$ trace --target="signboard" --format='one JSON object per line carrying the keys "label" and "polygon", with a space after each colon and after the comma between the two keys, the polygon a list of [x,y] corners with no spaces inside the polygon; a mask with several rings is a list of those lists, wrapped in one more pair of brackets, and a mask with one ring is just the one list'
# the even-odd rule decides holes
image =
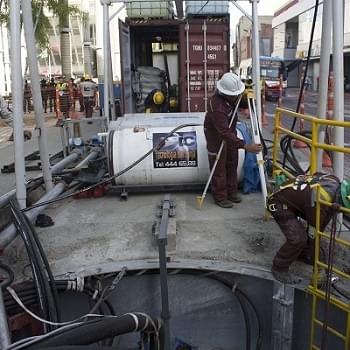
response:
{"label": "signboard", "polygon": [[[198,167],[197,148],[197,144],[196,131],[191,131],[189,132],[179,132],[175,133],[171,136],[166,139],[163,146],[158,150],[153,152],[153,164],[154,168],[168,168],[191,167]],[[153,133],[153,148],[162,141],[167,134],[168,133]]]}

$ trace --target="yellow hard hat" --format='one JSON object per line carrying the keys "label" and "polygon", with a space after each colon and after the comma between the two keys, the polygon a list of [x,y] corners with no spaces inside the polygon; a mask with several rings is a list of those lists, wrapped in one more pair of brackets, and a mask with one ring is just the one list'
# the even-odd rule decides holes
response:
{"label": "yellow hard hat", "polygon": [[159,91],[156,91],[153,95],[153,100],[154,104],[159,105],[160,105],[164,102],[165,98],[165,97],[163,93],[164,92],[157,90]]}
{"label": "yellow hard hat", "polygon": [[84,77],[85,80],[90,80],[90,76],[87,74],[85,74]]}

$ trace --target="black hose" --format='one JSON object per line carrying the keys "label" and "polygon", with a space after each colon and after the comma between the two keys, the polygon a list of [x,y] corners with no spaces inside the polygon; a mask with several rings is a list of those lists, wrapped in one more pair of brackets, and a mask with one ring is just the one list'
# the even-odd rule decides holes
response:
{"label": "black hose", "polygon": [[[312,25],[310,39],[308,50],[307,60],[306,61],[303,79],[300,89],[299,94],[296,110],[296,113],[299,113],[302,98],[304,90],[305,83],[307,76],[308,70],[311,54],[313,41],[316,22],[319,4],[319,0],[315,0],[315,7]],[[292,125],[291,130],[293,133],[296,124],[297,118],[294,118],[293,121]],[[291,148],[291,138],[288,138],[287,149]],[[285,153],[283,160],[283,167],[284,167],[286,160],[286,155]]]}
{"label": "black hose", "polygon": [[199,124],[182,124],[172,130],[156,145],[133,163],[116,174],[113,175],[104,180],[80,190],[73,193],[67,194],[54,199],[36,204],[30,207],[21,210],[24,212],[29,211],[29,210],[54,203],[80,194],[110,182],[114,179],[122,175],[127,172],[133,168],[145,159],[155,151],[162,147],[166,140],[171,136],[177,131],[183,128],[187,127],[200,126]]}
{"label": "black hose", "polygon": [[246,294],[233,283],[222,277],[217,275],[208,275],[209,278],[219,281],[232,290],[235,294],[240,303],[242,309],[245,322],[247,328],[246,335],[250,339],[246,339],[246,349],[251,350],[251,333],[250,329],[251,329],[248,312],[245,306],[243,301],[245,301],[252,309],[254,313],[257,322],[258,330],[258,334],[257,341],[255,349],[260,350],[262,347],[263,339],[262,326],[262,322],[257,309],[254,304]]}
{"label": "black hose", "polygon": [[55,307],[57,319],[58,323],[61,320],[60,315],[58,301],[58,294],[55,282],[52,271],[40,241],[34,228],[28,219],[27,216],[22,213],[22,214],[24,218],[27,223],[28,227],[30,227],[30,232],[37,248],[39,252],[39,256],[40,256],[45,267],[47,274],[49,278],[49,282],[53,297],[53,299]]}
{"label": "black hose", "polygon": [[236,290],[236,297],[238,301],[241,308],[245,325],[245,329],[246,331],[245,336],[246,334],[246,339],[245,346],[246,350],[251,350],[251,326],[249,318],[248,311],[242,299],[241,300],[241,296]]}
{"label": "black hose", "polygon": [[22,238],[29,258],[35,284],[38,295],[39,301],[43,316],[47,319],[49,319],[48,305],[47,298],[44,290],[42,276],[38,270],[38,266],[36,262],[36,256],[30,243],[30,240],[25,229],[24,229],[18,216],[18,210],[11,199],[10,204],[12,213],[14,217],[14,223],[18,233],[19,233]]}
{"label": "black hose", "polygon": [[8,266],[0,262],[0,271],[4,271],[7,275],[7,279],[0,280],[0,288],[5,290],[5,288],[12,284],[12,283],[14,279],[14,274],[11,268]]}
{"label": "black hose", "polygon": [[39,339],[33,344],[23,347],[26,349],[31,349],[46,348],[69,345],[87,345],[95,343],[101,340],[128,333],[141,331],[157,333],[161,326],[158,320],[152,318],[152,324],[150,321],[149,323],[150,317],[146,317],[142,314],[135,313],[133,314],[127,314],[119,317],[105,318],[86,322],[72,329],[69,329],[62,333],[58,334],[53,334],[52,337],[47,337],[44,339]]}

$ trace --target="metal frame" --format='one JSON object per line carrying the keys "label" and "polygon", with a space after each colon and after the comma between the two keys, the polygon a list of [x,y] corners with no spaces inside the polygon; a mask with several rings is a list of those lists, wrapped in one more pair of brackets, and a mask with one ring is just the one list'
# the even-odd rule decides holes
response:
{"label": "metal frame", "polygon": [[[333,203],[328,202],[322,199],[321,195],[320,186],[317,186],[316,216],[315,239],[315,257],[312,280],[312,283],[307,290],[312,294],[312,314],[310,338],[310,350],[319,350],[319,347],[315,345],[316,327],[324,327],[324,321],[318,318],[318,301],[321,300],[325,301],[326,295],[319,285],[320,277],[321,277],[320,272],[328,267],[328,265],[321,262],[320,259],[321,239],[330,240],[330,234],[327,233],[320,230],[321,210],[321,206],[333,207]],[[344,342],[344,350],[348,350],[350,345],[350,300],[345,300],[336,295],[331,293],[330,300],[330,304],[346,313],[346,330],[345,334],[331,326],[327,325],[326,331],[339,338]],[[338,268],[334,267],[331,273],[350,280],[350,274],[344,272]],[[349,241],[335,237],[335,242],[340,245],[350,250],[350,241]],[[338,212],[350,214],[350,210],[344,207],[340,207]]]}
{"label": "metal frame", "polygon": [[[274,136],[273,163],[274,171],[280,171],[290,178],[294,177],[290,173],[277,163],[279,152],[279,148],[280,134],[283,133],[291,136],[297,140],[299,140],[309,145],[310,149],[310,174],[317,172],[317,161],[319,150],[350,154],[350,147],[334,146],[319,142],[318,136],[320,128],[328,126],[340,128],[350,128],[350,122],[321,119],[315,117],[294,112],[277,107],[275,117]],[[287,117],[301,119],[310,122],[312,127],[312,139],[302,136],[295,132],[293,132],[281,126],[281,119],[282,115]]]}

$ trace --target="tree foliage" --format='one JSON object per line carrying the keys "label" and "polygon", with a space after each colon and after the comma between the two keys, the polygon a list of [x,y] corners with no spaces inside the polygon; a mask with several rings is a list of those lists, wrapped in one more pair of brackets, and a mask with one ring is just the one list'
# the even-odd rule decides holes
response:
{"label": "tree foliage", "polygon": [[[52,28],[51,24],[48,18],[44,9],[49,10],[53,15],[59,19],[59,23],[62,23],[61,19],[67,18],[69,15],[76,14],[81,14],[80,10],[75,6],[64,6],[62,0],[32,0],[33,17],[33,21],[35,26],[35,33],[36,39],[38,46],[42,49],[49,49],[49,39],[48,30]],[[0,0],[0,24],[3,23],[9,24],[9,0]]]}

